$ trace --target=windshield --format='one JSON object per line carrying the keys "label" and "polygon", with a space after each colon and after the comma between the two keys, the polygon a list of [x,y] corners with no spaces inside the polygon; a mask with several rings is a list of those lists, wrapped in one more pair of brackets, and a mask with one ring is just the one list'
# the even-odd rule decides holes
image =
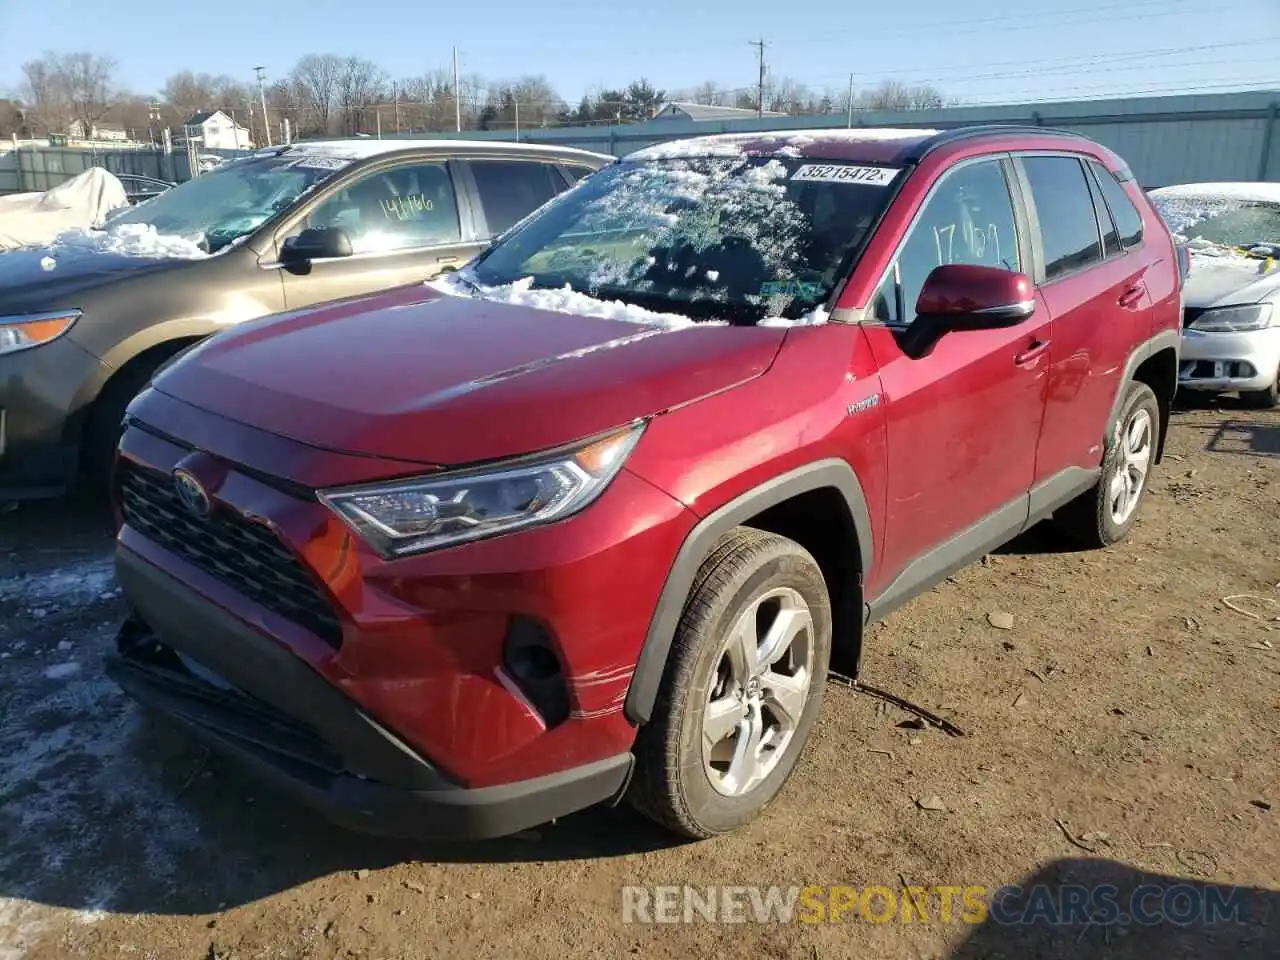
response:
{"label": "windshield", "polygon": [[825,303],[861,248],[891,194],[887,186],[897,171],[835,163],[756,157],[672,159],[610,166],[584,181],[492,246],[471,268],[475,281],[490,286],[526,281],[536,288],[558,288],[694,317],[752,324],[767,317],[797,318]]}
{"label": "windshield", "polygon": [[1180,193],[1170,195],[1152,194],[1151,198],[1173,233],[1189,240],[1200,240],[1224,246],[1250,248],[1254,246],[1280,244],[1280,203],[1213,193],[1195,194]]}
{"label": "windshield", "polygon": [[253,157],[223,164],[216,169],[170,189],[150,200],[111,219],[111,228],[121,224],[141,224],[153,226],[159,234],[182,236],[197,242],[208,252],[213,253],[250,233],[276,213],[293,204],[303,193],[333,174],[348,161],[336,162],[326,157],[286,155],[281,156]]}

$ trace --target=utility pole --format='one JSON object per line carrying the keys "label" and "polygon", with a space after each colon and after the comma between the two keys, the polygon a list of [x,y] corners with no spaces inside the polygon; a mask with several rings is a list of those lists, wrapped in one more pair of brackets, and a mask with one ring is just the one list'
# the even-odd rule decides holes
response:
{"label": "utility pole", "polygon": [[455,102],[455,131],[461,132],[460,78],[459,80],[459,63],[457,47],[453,46],[453,91]]}
{"label": "utility pole", "polygon": [[520,124],[519,121],[519,103],[518,98],[513,92],[513,97],[515,128],[515,139],[518,143],[519,139]]}
{"label": "utility pole", "polygon": [[749,41],[748,44],[758,47],[759,65],[759,75],[757,105],[758,117],[762,118],[764,110],[765,55],[766,41],[762,39],[755,41]]}
{"label": "utility pole", "polygon": [[854,99],[854,76],[851,72],[849,80],[847,107],[848,118],[847,119],[847,127],[852,128],[852,122]]}
{"label": "utility pole", "polygon": [[259,91],[262,110],[264,133],[265,138],[262,147],[270,146],[272,138],[270,131],[265,95],[264,80],[264,75],[265,69],[262,65],[254,68],[256,74]]}
{"label": "utility pole", "polygon": [[397,83],[393,82],[393,95],[396,130],[397,134],[401,132],[400,111],[399,91]]}

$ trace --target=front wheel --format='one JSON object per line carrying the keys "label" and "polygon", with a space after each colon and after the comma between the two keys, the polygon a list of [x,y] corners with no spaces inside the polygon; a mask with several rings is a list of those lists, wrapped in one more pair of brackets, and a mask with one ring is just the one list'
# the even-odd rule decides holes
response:
{"label": "front wheel", "polygon": [[1148,487],[1149,474],[1159,443],[1160,418],[1157,398],[1149,386],[1139,381],[1128,384],[1115,429],[1114,438],[1106,454],[1097,484],[1055,513],[1053,522],[1065,535],[1087,547],[1099,548],[1108,546],[1125,538],[1133,525]]}
{"label": "front wheel", "polygon": [[738,528],[725,535],[702,566],[679,623],[652,720],[639,731],[636,744],[637,766],[628,799],[637,809],[672,830],[693,840],[734,831],[757,817],[777,794],[794,769],[820,707],[831,646],[830,600],[821,570],[807,551],[787,538],[748,528]]}

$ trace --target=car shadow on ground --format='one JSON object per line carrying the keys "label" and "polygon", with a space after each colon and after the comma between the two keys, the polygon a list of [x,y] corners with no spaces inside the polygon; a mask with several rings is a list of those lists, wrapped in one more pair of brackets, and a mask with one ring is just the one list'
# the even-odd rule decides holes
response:
{"label": "car shadow on ground", "polygon": [[1280,892],[1253,887],[1231,887],[1173,875],[1148,873],[1109,858],[1057,860],[1016,883],[1017,892],[1006,901],[992,890],[986,900],[993,905],[985,919],[949,955],[949,960],[1092,960],[1101,956],[1113,960],[1264,960],[1280,956]]}

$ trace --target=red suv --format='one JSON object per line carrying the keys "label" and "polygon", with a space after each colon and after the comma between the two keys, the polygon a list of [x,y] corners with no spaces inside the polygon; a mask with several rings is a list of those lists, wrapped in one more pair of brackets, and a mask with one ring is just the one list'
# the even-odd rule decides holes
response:
{"label": "red suv", "polygon": [[118,576],[132,609],[109,669],[122,686],[343,823],[373,832],[432,837],[495,837],[623,796],[674,831],[698,839],[740,828],[775,798],[797,762],[818,711],[829,664],[856,673],[865,625],[1045,517],[1085,543],[1102,547],[1127,535],[1160,454],[1177,375],[1182,274],[1170,234],[1118,156],[1086,138],[1045,129],[983,128],[948,131],[843,130],[696,138],[639,152],[581,181],[443,281],[253,321],[202,343],[157,376],[130,408],[117,466]]}

